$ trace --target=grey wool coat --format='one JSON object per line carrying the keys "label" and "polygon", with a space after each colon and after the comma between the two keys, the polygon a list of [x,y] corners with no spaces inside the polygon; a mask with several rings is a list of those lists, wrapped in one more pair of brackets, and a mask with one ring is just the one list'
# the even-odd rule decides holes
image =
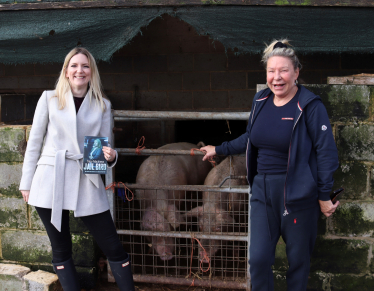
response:
{"label": "grey wool coat", "polygon": [[[54,97],[54,91],[44,91],[38,102],[35,113],[25,155],[20,186],[20,190],[30,190],[29,204],[39,207],[52,209],[51,223],[61,232],[61,218],[63,209],[73,210],[76,217],[92,215],[103,212],[110,208],[101,177],[97,174],[83,174],[82,169],[84,142],[84,136],[108,136],[110,144],[111,130],[110,126],[111,110],[111,103],[104,99],[107,110],[103,111],[94,99],[91,103],[87,94],[77,114],[71,91],[66,95],[66,107],[60,111],[58,107],[58,98]],[[117,160],[117,152],[116,159],[107,166],[112,168]]]}

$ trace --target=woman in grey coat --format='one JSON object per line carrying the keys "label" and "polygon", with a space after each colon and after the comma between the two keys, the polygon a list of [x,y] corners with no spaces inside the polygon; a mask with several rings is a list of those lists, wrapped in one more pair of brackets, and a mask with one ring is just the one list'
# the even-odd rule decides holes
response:
{"label": "woman in grey coat", "polygon": [[[37,104],[25,156],[20,187],[24,200],[35,207],[44,224],[51,242],[53,255],[53,266],[65,291],[75,291],[80,289],[75,268],[72,259],[72,245],[69,227],[69,210],[73,210],[75,217],[80,217],[87,227],[107,257],[117,283],[121,291],[135,291],[134,287],[129,256],[123,249],[118,237],[109,209],[109,205],[101,177],[97,174],[82,174],[82,161],[85,136],[111,136],[110,120],[111,104],[104,96],[96,63],[92,55],[85,48],[74,48],[66,57],[56,87],[54,91],[44,91]],[[108,162],[108,167],[113,167],[117,159],[117,152],[109,147],[103,147],[102,151],[105,158]]]}

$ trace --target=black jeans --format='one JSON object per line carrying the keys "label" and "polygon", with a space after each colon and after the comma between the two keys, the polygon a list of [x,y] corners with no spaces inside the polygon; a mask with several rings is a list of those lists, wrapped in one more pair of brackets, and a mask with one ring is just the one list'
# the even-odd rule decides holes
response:
{"label": "black jeans", "polygon": [[[128,255],[124,250],[118,236],[109,210],[105,211],[105,212],[93,215],[81,217],[80,218],[93,236],[98,245],[110,261],[118,262],[126,259]],[[51,243],[53,256],[53,263],[61,263],[72,257],[72,244],[69,223],[69,210],[63,210],[62,218],[61,233],[50,223],[51,217],[51,209],[35,207],[45,227]]]}

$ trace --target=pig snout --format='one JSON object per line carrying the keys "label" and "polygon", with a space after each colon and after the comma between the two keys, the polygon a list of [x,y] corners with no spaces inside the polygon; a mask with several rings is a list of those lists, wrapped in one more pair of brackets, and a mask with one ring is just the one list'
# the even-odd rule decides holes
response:
{"label": "pig snout", "polygon": [[165,261],[167,260],[171,260],[173,257],[174,247],[174,243],[172,239],[167,239],[169,238],[163,239],[165,238],[159,238],[154,246],[156,251],[159,256],[161,260]]}
{"label": "pig snout", "polygon": [[172,253],[168,252],[165,252],[159,255],[160,259],[164,261],[171,260],[173,257]]}
{"label": "pig snout", "polygon": [[151,242],[151,245],[161,260],[165,261],[166,260],[170,260],[174,257],[173,255],[175,248],[175,244],[172,238],[155,236],[156,237],[148,238]]}
{"label": "pig snout", "polygon": [[[141,224],[143,229],[151,231],[167,232],[172,230],[168,221],[154,209],[150,208],[147,208],[143,215]],[[173,254],[175,246],[174,242],[172,238],[164,237],[163,238],[161,233],[160,236],[155,236],[151,238],[147,238],[152,241],[152,247],[156,252],[161,260],[169,260],[173,258]]]}

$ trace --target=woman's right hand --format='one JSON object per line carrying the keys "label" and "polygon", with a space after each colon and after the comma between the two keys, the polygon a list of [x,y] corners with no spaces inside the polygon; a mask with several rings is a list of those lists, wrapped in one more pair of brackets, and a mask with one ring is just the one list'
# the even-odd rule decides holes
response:
{"label": "woman's right hand", "polygon": [[25,202],[28,202],[30,191],[28,190],[21,190],[22,195]]}
{"label": "woman's right hand", "polygon": [[205,152],[205,156],[203,157],[203,161],[205,161],[210,157],[212,157],[216,155],[215,146],[207,145],[209,146],[207,146],[200,148],[200,150]]}

